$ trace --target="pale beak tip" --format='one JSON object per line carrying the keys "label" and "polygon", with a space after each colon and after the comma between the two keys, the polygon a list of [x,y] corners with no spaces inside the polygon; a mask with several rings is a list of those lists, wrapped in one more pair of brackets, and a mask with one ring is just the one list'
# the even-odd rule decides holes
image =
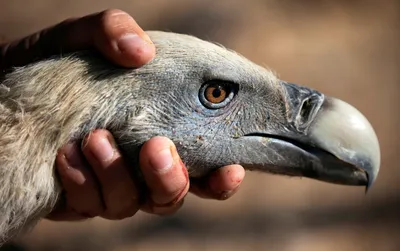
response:
{"label": "pale beak tip", "polygon": [[313,133],[314,138],[319,140],[319,145],[343,161],[353,165],[364,172],[367,176],[366,193],[370,190],[378,175],[380,167],[380,148],[378,139],[372,126],[362,113],[352,106],[345,102],[331,97],[326,97],[323,107],[323,116],[316,121]]}

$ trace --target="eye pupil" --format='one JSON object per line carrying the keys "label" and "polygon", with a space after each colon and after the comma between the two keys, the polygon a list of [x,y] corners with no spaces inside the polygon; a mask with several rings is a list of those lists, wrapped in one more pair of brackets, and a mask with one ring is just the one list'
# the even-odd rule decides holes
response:
{"label": "eye pupil", "polygon": [[212,94],[214,98],[217,98],[221,96],[221,89],[220,88],[222,87],[218,86],[217,88],[213,90]]}
{"label": "eye pupil", "polygon": [[205,96],[208,101],[215,104],[223,102],[227,97],[229,93],[228,94],[228,90],[226,90],[226,87],[219,85],[211,85],[207,87],[205,91]]}

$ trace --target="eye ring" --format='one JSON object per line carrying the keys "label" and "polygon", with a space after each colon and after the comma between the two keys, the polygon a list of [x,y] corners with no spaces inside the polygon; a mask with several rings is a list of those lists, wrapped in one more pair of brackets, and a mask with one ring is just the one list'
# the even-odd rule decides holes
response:
{"label": "eye ring", "polygon": [[200,89],[199,96],[200,100],[204,106],[210,109],[218,109],[224,107],[231,102],[236,93],[235,86],[231,83],[224,82],[220,81],[210,81],[202,86]]}

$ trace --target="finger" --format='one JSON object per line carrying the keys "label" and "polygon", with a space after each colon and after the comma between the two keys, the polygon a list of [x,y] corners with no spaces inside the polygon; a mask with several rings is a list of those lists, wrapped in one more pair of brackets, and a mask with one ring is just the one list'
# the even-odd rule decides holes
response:
{"label": "finger", "polygon": [[19,66],[24,65],[32,61],[54,55],[88,49],[96,48],[116,64],[126,67],[139,67],[148,62],[155,56],[155,48],[150,39],[129,14],[119,10],[107,10],[102,12],[80,18],[70,19],[14,42],[0,45],[0,69],[4,69],[13,66]]}
{"label": "finger", "polygon": [[56,169],[58,172],[63,187],[65,191],[65,197],[68,208],[72,208],[76,213],[90,217],[94,217],[99,215],[104,210],[101,195],[98,191],[99,189],[94,175],[87,167],[87,163],[84,158],[77,143],[70,143],[61,148],[56,157]]}
{"label": "finger", "polygon": [[62,210],[56,210],[46,217],[48,220],[55,221],[69,221],[67,222],[74,221],[82,221],[92,217],[87,217],[80,214],[70,209],[64,209]]}
{"label": "finger", "polygon": [[236,193],[239,188],[241,183],[245,176],[245,171],[243,167],[239,165],[229,165],[216,170],[207,177],[202,179],[192,180],[191,183],[190,192],[202,198],[214,199],[219,200],[225,200],[229,198]]}
{"label": "finger", "polygon": [[82,221],[92,217],[87,217],[80,214],[70,209],[64,209],[62,210],[56,210],[46,217],[46,219],[53,221],[69,221],[67,222],[74,221]]}
{"label": "finger", "polygon": [[143,210],[162,215],[174,213],[182,205],[184,196],[187,194],[189,187],[188,173],[178,154],[173,142],[167,138],[163,137],[154,137],[145,143],[142,148],[140,154],[140,165],[144,179],[149,190],[149,206]]}
{"label": "finger", "polygon": [[151,202],[151,201],[146,204],[142,205],[143,206],[139,209],[142,211],[151,214],[155,214],[161,216],[166,216],[175,214],[179,209],[183,206],[185,198],[184,197],[180,199],[173,203],[165,205],[159,205],[155,206],[153,202]]}
{"label": "finger", "polygon": [[65,198],[60,199],[60,200],[53,211],[49,214],[46,217],[46,219],[54,221],[81,221],[92,217],[88,217],[79,213],[78,213],[72,209],[68,206],[64,195],[63,197]]}
{"label": "finger", "polygon": [[105,211],[101,216],[108,219],[121,219],[132,216],[136,213],[139,207],[138,202],[138,193],[130,173],[126,165],[119,152],[112,136],[107,130],[96,130],[87,137],[85,139],[82,146],[83,152],[97,177],[101,187],[105,207]]}

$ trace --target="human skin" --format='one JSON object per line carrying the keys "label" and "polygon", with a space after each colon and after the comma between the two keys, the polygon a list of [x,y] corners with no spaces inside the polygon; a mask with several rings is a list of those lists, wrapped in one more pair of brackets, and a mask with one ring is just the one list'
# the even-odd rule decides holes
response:
{"label": "human skin", "polygon": [[[108,219],[122,219],[133,216],[139,210],[159,215],[165,215],[175,213],[182,205],[185,197],[189,191],[202,198],[222,200],[229,198],[237,191],[245,175],[244,169],[238,165],[225,166],[212,173],[206,178],[195,180],[189,180],[187,171],[184,164],[181,160],[172,141],[164,137],[154,137],[144,144],[140,153],[140,166],[149,191],[144,202],[139,202],[139,191],[129,172],[130,168],[125,162],[110,132],[103,130],[94,130],[81,144],[71,143],[60,149],[56,158],[56,167],[62,185],[64,189],[63,197],[56,209],[49,215],[47,219],[64,221],[81,220],[98,216]],[[41,58],[62,53],[91,49],[96,49],[114,63],[124,67],[139,67],[147,63],[155,56],[156,50],[149,38],[130,15],[120,10],[109,10],[75,19],[71,19],[18,40],[0,45],[0,70],[4,70],[10,67],[25,65]]]}

